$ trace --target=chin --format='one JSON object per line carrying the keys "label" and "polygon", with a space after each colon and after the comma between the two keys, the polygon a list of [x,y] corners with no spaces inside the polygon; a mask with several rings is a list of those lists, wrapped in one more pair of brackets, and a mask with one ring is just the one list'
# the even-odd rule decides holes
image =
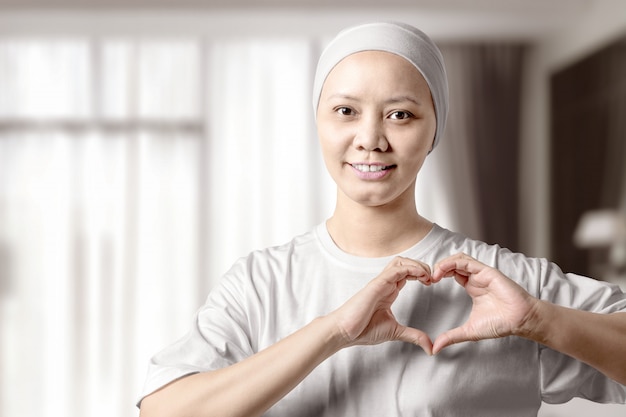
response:
{"label": "chin", "polygon": [[369,207],[373,208],[386,206],[396,200],[395,198],[385,198],[381,196],[377,196],[375,197],[370,195],[368,196],[356,196],[352,195],[352,196],[348,195],[348,198],[357,204],[362,206]]}
{"label": "chin", "polygon": [[401,206],[408,201],[414,202],[414,193],[410,192],[408,189],[401,193],[397,193],[383,192],[375,193],[370,190],[369,192],[364,190],[360,192],[356,191],[353,187],[352,189],[348,188],[351,191],[347,193],[341,190],[345,198],[361,206],[374,208],[379,207],[384,207],[392,205],[397,206]]}

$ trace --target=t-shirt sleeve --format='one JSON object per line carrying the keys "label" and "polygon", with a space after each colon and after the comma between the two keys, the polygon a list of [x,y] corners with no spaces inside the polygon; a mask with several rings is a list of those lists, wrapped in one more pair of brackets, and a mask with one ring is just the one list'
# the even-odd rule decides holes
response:
{"label": "t-shirt sleeve", "polygon": [[[540,356],[542,400],[548,403],[564,403],[575,397],[585,398],[599,403],[626,403],[626,387],[607,377],[592,367],[568,356],[545,347],[541,346],[539,352]],[[555,264],[548,264],[547,269],[543,275],[540,298],[555,304],[586,311],[607,314],[618,312],[626,312],[626,296],[617,285],[612,284],[573,274],[564,274]]]}
{"label": "t-shirt sleeve", "polygon": [[210,293],[205,304],[196,313],[191,328],[185,336],[152,357],[148,366],[147,376],[137,405],[139,406],[143,398],[173,381],[192,374],[224,368],[245,359],[253,353],[250,340],[250,332],[246,315],[242,307],[245,297],[244,279],[242,279],[240,265],[235,265],[231,270]]}

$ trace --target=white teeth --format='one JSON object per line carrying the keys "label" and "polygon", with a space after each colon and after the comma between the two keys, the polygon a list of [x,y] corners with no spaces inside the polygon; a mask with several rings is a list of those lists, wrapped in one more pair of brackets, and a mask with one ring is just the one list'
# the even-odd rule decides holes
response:
{"label": "white teeth", "polygon": [[358,164],[354,164],[353,167],[358,170],[362,172],[375,172],[382,171],[385,167],[381,165],[376,165]]}

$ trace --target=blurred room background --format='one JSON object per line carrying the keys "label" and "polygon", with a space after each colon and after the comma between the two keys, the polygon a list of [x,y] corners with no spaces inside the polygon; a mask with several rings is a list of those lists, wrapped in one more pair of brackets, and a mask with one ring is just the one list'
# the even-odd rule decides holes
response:
{"label": "blurred room background", "polygon": [[[402,20],[424,29],[441,47],[449,70],[452,114],[442,144],[428,157],[418,183],[417,201],[420,212],[443,226],[531,255],[553,259],[566,270],[624,284],[626,267],[626,78],[626,4],[621,0],[403,0],[363,1],[289,0],[0,0],[0,415],[6,417],[132,416],[150,356],[185,333],[194,313],[223,272],[239,257],[254,249],[283,242],[323,221],[332,213],[335,192],[318,152],[310,93],[316,59],[326,42],[344,26],[374,19]],[[542,417],[624,416],[625,407],[574,401],[565,405],[542,407]]]}

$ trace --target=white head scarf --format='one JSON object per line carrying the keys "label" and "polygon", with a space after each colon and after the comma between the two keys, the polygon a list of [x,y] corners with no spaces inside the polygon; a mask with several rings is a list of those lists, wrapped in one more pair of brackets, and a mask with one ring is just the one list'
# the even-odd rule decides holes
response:
{"label": "white head scarf", "polygon": [[419,70],[429,86],[434,105],[436,120],[436,130],[433,144],[433,148],[437,145],[443,133],[448,111],[448,85],[443,58],[440,51],[431,39],[421,31],[407,24],[394,22],[374,22],[352,27],[341,31],[324,50],[318,62],[313,89],[313,108],[316,116],[322,87],[329,73],[341,60],[354,53],[365,51],[386,51],[400,56],[408,61]]}

